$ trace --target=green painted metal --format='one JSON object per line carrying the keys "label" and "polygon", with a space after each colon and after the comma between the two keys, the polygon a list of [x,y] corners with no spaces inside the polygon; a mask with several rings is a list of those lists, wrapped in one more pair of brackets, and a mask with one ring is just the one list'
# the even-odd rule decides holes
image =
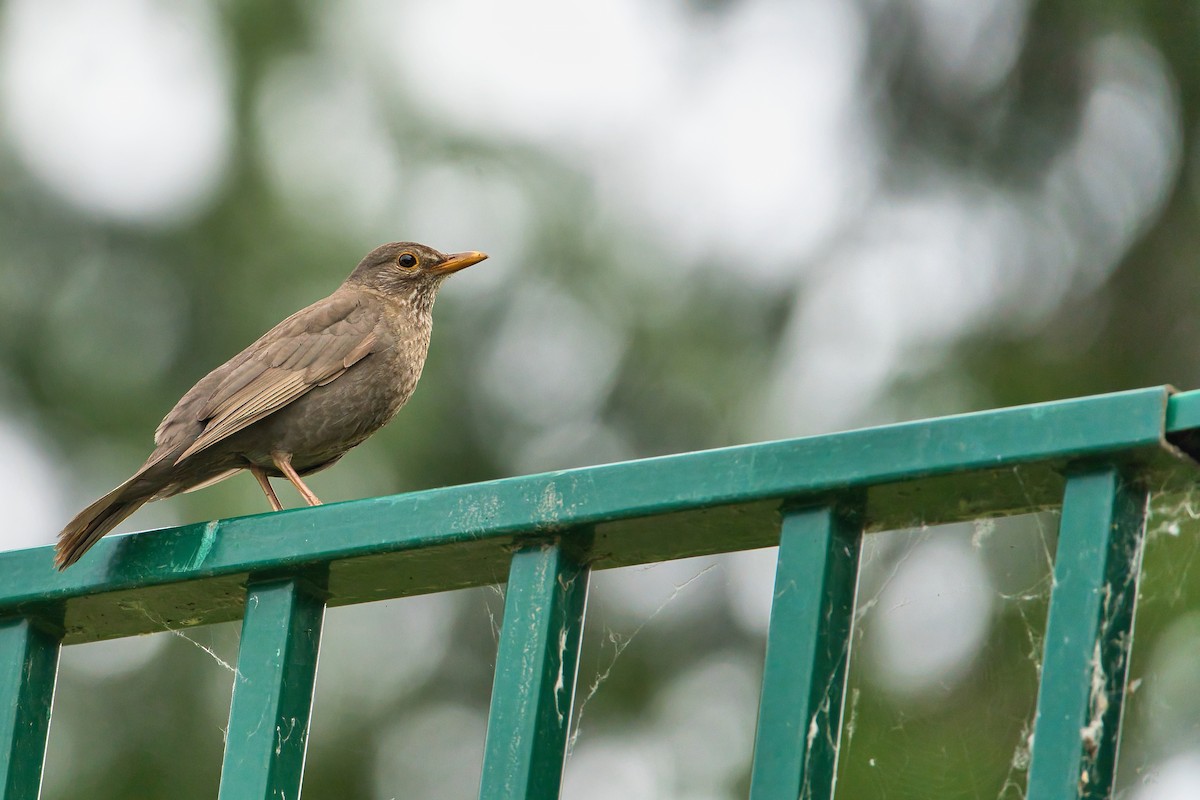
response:
{"label": "green painted metal", "polygon": [[550,800],[558,797],[572,712],[590,570],[569,547],[576,542],[544,542],[521,549],[513,555],[506,594],[502,632],[498,650],[481,783],[480,800]]}
{"label": "green painted metal", "polygon": [[299,795],[324,607],[500,582],[510,575],[481,785],[483,799],[556,798],[561,781],[590,570],[781,544],[750,793],[754,800],[832,796],[860,534],[869,531],[1063,507],[1028,794],[1034,800],[1104,796],[1110,792],[1131,628],[1146,484],[1161,489],[1194,483],[1197,465],[1186,455],[1200,453],[1200,393],[1157,388],[489,482],[106,538],[79,564],[62,574],[53,571],[51,548],[0,553],[0,700],[15,697],[11,710],[0,709],[0,799],[37,797],[60,637],[33,622],[51,621],[67,644],[243,618],[243,630],[220,793],[221,798],[295,798]]}
{"label": "green painted metal", "polygon": [[777,566],[752,771],[750,800],[826,800],[832,798],[849,652],[862,527],[860,510],[824,506],[791,510],[784,514]]}
{"label": "green painted metal", "polygon": [[1200,458],[1200,391],[1193,391],[1173,395],[1170,399],[1165,427],[1168,440],[1174,445],[1195,458]]}
{"label": "green painted metal", "polygon": [[29,618],[9,618],[0,621],[0,800],[35,800],[39,796],[59,651],[59,636]]}
{"label": "green painted metal", "polygon": [[1069,478],[1064,498],[1054,570],[1054,583],[1047,625],[1027,796],[1031,800],[1111,797],[1115,763],[1140,564],[1147,492],[1127,481],[1118,467],[1102,466],[1079,471]]}
{"label": "green painted metal", "polygon": [[1191,391],[1174,393],[1170,396],[1165,426],[1168,434],[1196,429],[1200,429],[1200,389]]}
{"label": "green painted metal", "polygon": [[63,617],[67,644],[239,618],[249,574],[329,565],[329,603],[339,605],[493,583],[504,575],[510,551],[520,539],[586,526],[594,527],[596,569],[772,545],[777,541],[780,503],[859,488],[866,492],[866,524],[871,530],[1057,507],[1062,495],[1061,469],[1075,458],[1118,457],[1164,481],[1184,463],[1163,438],[1169,389],[1162,387],[834,434],[558,472],[104,538],[82,562],[61,575],[52,569],[50,548],[0,554],[0,615],[48,607]]}
{"label": "green painted metal", "polygon": [[299,797],[309,728],[319,645],[325,606],[321,591],[304,579],[274,579],[254,583],[248,588],[219,793],[220,800],[293,800]]}

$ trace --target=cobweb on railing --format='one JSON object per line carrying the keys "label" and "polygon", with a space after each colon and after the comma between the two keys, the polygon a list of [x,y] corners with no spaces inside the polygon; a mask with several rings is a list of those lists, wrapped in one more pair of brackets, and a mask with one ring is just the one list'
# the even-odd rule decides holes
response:
{"label": "cobweb on railing", "polygon": [[1192,800],[1200,795],[1200,491],[1155,492],[1150,502],[1123,727],[1117,773],[1118,797],[1122,800]]}
{"label": "cobweb on railing", "polygon": [[696,558],[599,572],[593,575],[585,642],[581,657],[574,725],[562,796],[568,800],[599,798],[718,798],[744,795],[745,766],[752,743],[761,669],[761,631],[746,629],[736,594],[744,571],[766,582],[758,605],[770,603],[773,550],[727,556]]}
{"label": "cobweb on railing", "polygon": [[845,720],[839,763],[838,795],[855,798],[995,798],[1013,800],[1024,797],[1049,594],[1057,521],[1052,514],[1035,514],[996,520],[888,532],[867,537],[863,558]]}
{"label": "cobweb on railing", "polygon": [[[927,526],[867,535],[864,545],[839,760],[838,797],[862,800],[1025,799],[1059,516],[1049,512],[942,526]],[[578,693],[587,703],[566,770],[564,798],[745,798],[776,550],[771,549],[596,574]],[[1118,774],[1120,800],[1193,800],[1200,792],[1200,493],[1156,494],[1150,504]]]}
{"label": "cobweb on railing", "polygon": [[[864,540],[839,775],[839,796],[853,798],[994,798],[1012,800],[1023,797],[1057,523],[1054,515],[1029,515],[1009,519],[872,534]],[[568,800],[600,798],[745,798],[777,549],[771,549],[597,573],[579,682],[586,713],[574,735],[563,795]]]}

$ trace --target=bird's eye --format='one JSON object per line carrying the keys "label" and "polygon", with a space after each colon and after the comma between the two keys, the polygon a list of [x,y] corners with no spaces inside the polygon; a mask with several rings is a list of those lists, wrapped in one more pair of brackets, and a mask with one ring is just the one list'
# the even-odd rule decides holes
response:
{"label": "bird's eye", "polygon": [[402,268],[410,269],[418,265],[418,260],[416,256],[409,252],[405,252],[398,257],[397,262]]}

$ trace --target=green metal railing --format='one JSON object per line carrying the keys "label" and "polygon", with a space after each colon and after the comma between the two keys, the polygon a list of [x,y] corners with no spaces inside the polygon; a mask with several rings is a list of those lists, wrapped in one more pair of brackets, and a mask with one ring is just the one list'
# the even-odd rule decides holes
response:
{"label": "green metal railing", "polygon": [[1062,508],[1027,792],[1029,800],[1107,796],[1111,793],[1148,491],[1194,482],[1194,464],[1174,446],[1200,428],[1200,392],[1176,394],[1163,387],[806,438],[714,450],[240,518],[103,539],[84,560],[61,575],[53,570],[51,547],[0,553],[0,800],[38,797],[60,646],[242,618],[243,624],[220,789],[224,800],[299,797],[324,608],[508,581],[485,752],[480,798],[554,798],[559,793],[590,570],[780,545],[750,789],[752,800],[832,797],[861,537],[868,531]]}

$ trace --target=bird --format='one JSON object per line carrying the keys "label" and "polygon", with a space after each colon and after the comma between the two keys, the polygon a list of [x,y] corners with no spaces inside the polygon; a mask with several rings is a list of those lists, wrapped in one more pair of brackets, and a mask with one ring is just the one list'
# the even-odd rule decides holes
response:
{"label": "bird", "polygon": [[424,366],[431,336],[432,308],[440,285],[449,275],[486,259],[488,255],[474,251],[446,254],[416,242],[392,242],[373,249],[331,295],[289,316],[227,362],[211,371],[187,391],[156,428],[155,447],[143,465],[127,480],[79,512],[59,533],[54,562],[60,572],[73,564],[104,535],[146,503],[211,485],[244,470],[250,470],[274,511],[283,510],[269,479],[278,476],[287,479],[310,506],[321,502],[301,478],[328,467],[391,420],[412,395]]}

